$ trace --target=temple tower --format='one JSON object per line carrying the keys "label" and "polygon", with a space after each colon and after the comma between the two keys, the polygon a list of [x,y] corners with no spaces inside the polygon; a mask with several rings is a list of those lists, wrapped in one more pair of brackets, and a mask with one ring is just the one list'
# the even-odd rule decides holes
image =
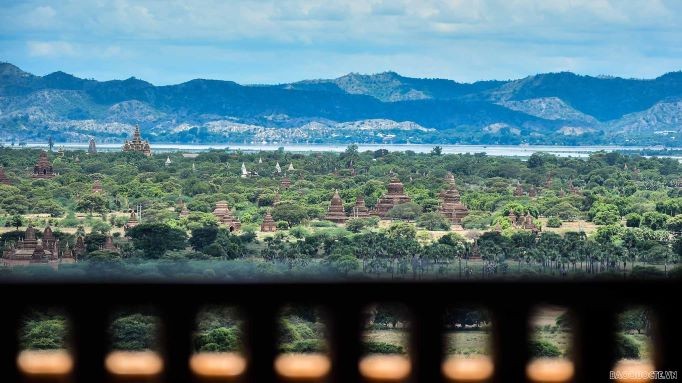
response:
{"label": "temple tower", "polygon": [[454,175],[448,171],[446,178],[449,187],[441,193],[441,204],[439,209],[440,213],[446,217],[452,224],[461,224],[462,219],[468,215],[468,208],[461,203],[460,194],[456,186]]}
{"label": "temple tower", "polygon": [[95,142],[94,138],[90,138],[89,143],[88,150],[88,154],[91,155],[97,154],[96,142]]}
{"label": "temple tower", "polygon": [[386,217],[387,212],[396,205],[411,202],[411,198],[404,194],[404,186],[397,177],[393,177],[388,184],[388,192],[380,198],[371,214],[382,218]]}
{"label": "temple tower", "polygon": [[54,170],[51,164],[45,151],[41,151],[38,161],[34,167],[33,171],[32,178],[43,179],[52,179],[55,175]]}
{"label": "temple tower", "polygon": [[226,201],[220,201],[216,203],[215,208],[213,212],[214,216],[218,219],[219,224],[223,224],[228,226],[230,232],[240,230],[241,224],[239,220],[233,216]]}
{"label": "temple tower", "polygon": [[354,206],[352,210],[352,215],[350,215],[354,218],[367,218],[370,216],[369,211],[365,204],[364,195],[360,194],[356,197],[356,201]]}
{"label": "temple tower", "polygon": [[344,211],[343,202],[339,195],[338,190],[336,190],[331,200],[331,202],[326,215],[325,214],[325,219],[336,223],[344,223],[347,219]]}
{"label": "temple tower", "polygon": [[4,167],[0,166],[0,184],[9,185],[13,184],[12,183],[10,179],[6,176],[4,169]]}
{"label": "temple tower", "polygon": [[102,194],[103,192],[103,188],[102,184],[100,180],[95,180],[92,187],[92,193],[95,194]]}
{"label": "temple tower", "polygon": [[140,131],[139,127],[136,126],[132,139],[130,141],[126,140],[123,145],[122,150],[126,152],[137,152],[142,153],[146,156],[151,156],[152,154],[151,148],[148,141],[142,140]]}
{"label": "temple tower", "polygon": [[264,217],[263,221],[261,225],[261,232],[275,232],[276,230],[276,224],[273,219],[271,214],[270,211],[267,211]]}

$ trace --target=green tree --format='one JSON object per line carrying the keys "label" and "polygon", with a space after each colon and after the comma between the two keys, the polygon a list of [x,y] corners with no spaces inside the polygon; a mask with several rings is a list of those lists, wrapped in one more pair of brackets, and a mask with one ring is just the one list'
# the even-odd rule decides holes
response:
{"label": "green tree", "polygon": [[20,227],[24,225],[24,223],[23,216],[16,214],[15,214],[6,222],[13,227],[15,227],[17,231]]}
{"label": "green tree", "polygon": [[112,343],[112,349],[116,350],[135,351],[152,350],[156,348],[157,342],[157,319],[153,316],[136,313],[137,314],[125,315],[121,316],[114,320],[111,325]]}
{"label": "green tree", "polygon": [[66,337],[66,320],[62,317],[51,316],[45,319],[30,320],[25,323],[21,336],[21,343],[23,348],[31,350],[43,350],[64,349],[66,345],[65,339]]}
{"label": "green tree", "polygon": [[393,222],[389,227],[386,232],[389,238],[398,239],[413,240],[416,236],[416,230],[413,225],[405,222]]}
{"label": "green tree", "polygon": [[440,213],[434,212],[428,212],[420,215],[416,225],[426,228],[427,230],[436,231],[436,230],[443,231],[450,229],[450,222],[444,217]]}
{"label": "green tree", "polygon": [[417,204],[412,202],[407,202],[409,203],[397,204],[387,212],[387,216],[394,219],[408,220],[409,221],[414,220],[421,214],[422,210],[421,206]]}
{"label": "green tree", "polygon": [[213,225],[209,226],[205,226],[196,228],[191,231],[191,236],[189,242],[193,249],[197,251],[202,251],[208,246],[212,244],[216,240],[219,230],[218,226]]}
{"label": "green tree", "polygon": [[91,213],[106,213],[108,210],[108,206],[107,202],[104,197],[99,194],[87,194],[78,201],[76,205],[76,210],[78,211]]}
{"label": "green tree", "polygon": [[167,250],[179,250],[185,248],[187,241],[187,235],[183,230],[169,226],[165,224],[155,223],[143,223],[132,228],[127,231],[127,236],[131,238],[134,246],[138,249],[143,251],[146,257],[151,258],[160,258]]}
{"label": "green tree", "polygon": [[656,212],[647,212],[642,215],[641,225],[647,227],[651,228],[653,230],[659,230],[665,228],[669,217],[665,214]]}

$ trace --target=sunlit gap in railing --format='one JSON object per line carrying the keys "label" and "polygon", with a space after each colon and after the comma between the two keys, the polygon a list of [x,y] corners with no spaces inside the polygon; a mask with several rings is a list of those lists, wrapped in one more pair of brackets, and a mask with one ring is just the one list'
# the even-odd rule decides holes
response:
{"label": "sunlit gap in railing", "polygon": [[617,324],[615,338],[615,355],[616,361],[612,370],[615,382],[643,383],[652,381],[649,374],[655,370],[654,361],[656,357],[654,345],[659,335],[656,330],[656,318],[653,311],[649,307],[641,306],[627,307],[617,317]]}
{"label": "sunlit gap in railing", "polygon": [[247,359],[245,355],[245,349],[243,333],[243,319],[237,308],[224,306],[206,306],[197,314],[196,325],[192,341],[193,353],[189,361],[191,371],[195,376],[206,380],[235,381],[244,375],[247,368]]}
{"label": "sunlit gap in railing", "polygon": [[70,325],[67,317],[62,310],[51,308],[33,308],[24,313],[21,324],[18,329],[18,334],[21,351],[17,356],[16,362],[19,370],[24,376],[37,380],[50,378],[67,381],[73,372],[74,362],[70,347],[69,329]]}
{"label": "sunlit gap in railing", "polygon": [[536,308],[530,318],[530,339],[528,343],[530,360],[526,368],[526,375],[531,382],[544,383],[552,383],[571,382],[574,376],[574,364],[571,357],[573,345],[572,338],[573,325],[570,312],[564,307],[544,305]]}
{"label": "sunlit gap in railing", "polygon": [[466,382],[475,383],[489,381],[492,377],[494,370],[492,358],[491,332],[492,322],[488,311],[482,307],[448,307],[444,316],[444,358],[442,366],[442,375],[450,382]]}
{"label": "sunlit gap in railing", "polygon": [[403,304],[380,302],[367,307],[363,313],[364,327],[362,337],[363,355],[359,362],[359,371],[361,376],[369,382],[406,382],[412,371],[412,366],[410,355],[412,351],[409,346],[409,336],[411,315],[408,309]]}
{"label": "sunlit gap in railing", "polygon": [[287,305],[281,309],[279,316],[278,331],[278,354],[274,362],[274,367],[277,374],[283,381],[325,382],[331,370],[331,359],[329,355],[327,321],[329,320],[323,308],[302,304]]}

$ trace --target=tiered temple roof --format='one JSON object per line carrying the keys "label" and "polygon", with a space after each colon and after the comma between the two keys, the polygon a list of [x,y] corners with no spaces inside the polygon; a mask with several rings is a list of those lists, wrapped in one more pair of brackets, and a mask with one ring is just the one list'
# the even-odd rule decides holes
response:
{"label": "tiered temple roof", "polygon": [[47,179],[52,178],[56,175],[52,166],[45,151],[41,151],[38,161],[34,167],[32,177],[40,179]]}
{"label": "tiered temple roof", "polygon": [[152,152],[148,141],[142,140],[139,127],[136,127],[134,132],[133,137],[130,141],[126,140],[122,148],[123,151],[130,152],[138,152],[142,153],[147,156],[151,156]]}
{"label": "tiered temple roof", "polygon": [[106,236],[104,245],[102,246],[102,250],[113,252],[118,252],[118,248],[114,245],[113,241],[113,237],[111,235],[107,235],[109,236]]}
{"label": "tiered temple roof", "polygon": [[9,266],[9,267],[27,265],[37,263],[44,263],[56,266],[59,262],[59,241],[54,235],[49,225],[44,231],[42,240],[38,240],[35,229],[31,224],[26,229],[24,237],[15,244],[5,249],[0,260],[0,265]]}
{"label": "tiered temple roof", "polygon": [[540,229],[533,221],[532,217],[529,213],[525,213],[527,214],[523,217],[523,222],[521,223],[521,227],[526,230],[530,230],[536,233],[540,231]]}
{"label": "tiered temple roof", "polygon": [[92,155],[97,154],[96,142],[95,142],[94,138],[90,138],[89,142],[88,153],[88,154]]}
{"label": "tiered temple roof", "polygon": [[533,224],[533,219],[529,212],[524,215],[519,215],[518,217],[514,211],[510,210],[508,216],[511,223],[513,227],[522,229],[526,230],[530,230],[536,233],[540,231],[540,229],[534,222]]}
{"label": "tiered temple roof", "polygon": [[327,213],[324,218],[327,220],[337,223],[344,223],[347,219],[344,211],[343,202],[339,194],[337,189],[333,196],[329,207]]}
{"label": "tiered temple roof", "polygon": [[227,225],[230,231],[235,231],[240,230],[241,226],[240,221],[233,216],[226,201],[220,201],[216,203],[215,208],[213,212],[214,216],[218,219],[219,224]]}
{"label": "tiered temple roof", "polygon": [[282,180],[280,184],[280,185],[283,189],[287,189],[291,187],[291,180],[287,177],[285,176]]}
{"label": "tiered temple roof", "polygon": [[186,217],[189,215],[189,211],[185,203],[183,201],[182,206],[179,215],[181,217]]}
{"label": "tiered temple roof", "polygon": [[10,179],[6,176],[4,169],[4,167],[0,166],[0,184],[9,185],[11,185],[12,184]]}
{"label": "tiered temple roof", "polygon": [[525,192],[523,186],[519,183],[518,183],[513,193],[514,196],[524,196],[525,194]]}
{"label": "tiered temple roof", "polygon": [[100,194],[103,193],[103,189],[102,184],[100,180],[95,180],[92,187],[92,192],[96,194]]}
{"label": "tiered temple roof", "polygon": [[74,256],[77,258],[81,256],[85,253],[85,248],[84,241],[83,237],[79,235],[76,239],[76,240],[73,251]]}
{"label": "tiered temple roof", "polygon": [[449,187],[441,193],[441,203],[439,211],[443,215],[454,224],[461,224],[462,219],[468,215],[468,208],[461,203],[460,194],[456,186],[454,175],[448,171],[446,178]]}
{"label": "tiered temple roof", "polygon": [[386,217],[387,212],[396,205],[411,202],[411,198],[404,194],[404,187],[400,180],[394,177],[393,176],[388,186],[388,193],[385,194],[380,198],[371,214],[382,218]]}
{"label": "tiered temple roof", "polygon": [[267,211],[264,217],[263,221],[261,225],[261,232],[275,232],[276,230],[276,224],[273,219],[271,214],[270,211]]}
{"label": "tiered temple roof", "polygon": [[370,216],[369,211],[365,204],[364,196],[360,193],[356,198],[355,206],[353,207],[351,216],[353,217],[351,218],[366,218]]}
{"label": "tiered temple roof", "polygon": [[130,229],[136,227],[139,223],[139,221],[137,215],[135,211],[131,209],[129,219],[125,225],[125,229]]}

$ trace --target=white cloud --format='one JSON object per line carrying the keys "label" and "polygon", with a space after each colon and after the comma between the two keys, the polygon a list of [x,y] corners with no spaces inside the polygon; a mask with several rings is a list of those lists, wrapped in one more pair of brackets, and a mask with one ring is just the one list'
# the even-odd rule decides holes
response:
{"label": "white cloud", "polygon": [[28,41],[27,44],[29,55],[36,57],[46,57],[69,56],[75,55],[76,51],[74,47],[71,43],[60,41]]}
{"label": "white cloud", "polygon": [[[574,70],[589,74],[611,73],[617,75],[644,76],[682,68],[682,0],[579,0],[563,1],[529,0],[240,0],[168,1],[118,0],[107,2],[79,0],[45,2],[38,0],[9,3],[0,14],[0,52],[12,52],[5,59],[21,65],[22,56],[56,59],[45,62],[52,70],[73,68],[106,67],[106,73],[120,72],[122,77],[150,73],[157,82],[167,82],[196,73],[249,82],[284,81],[314,77],[326,77],[351,71],[374,72],[391,69],[410,75],[450,77],[460,80],[517,77],[544,71]],[[10,49],[18,44],[29,49]]]}

